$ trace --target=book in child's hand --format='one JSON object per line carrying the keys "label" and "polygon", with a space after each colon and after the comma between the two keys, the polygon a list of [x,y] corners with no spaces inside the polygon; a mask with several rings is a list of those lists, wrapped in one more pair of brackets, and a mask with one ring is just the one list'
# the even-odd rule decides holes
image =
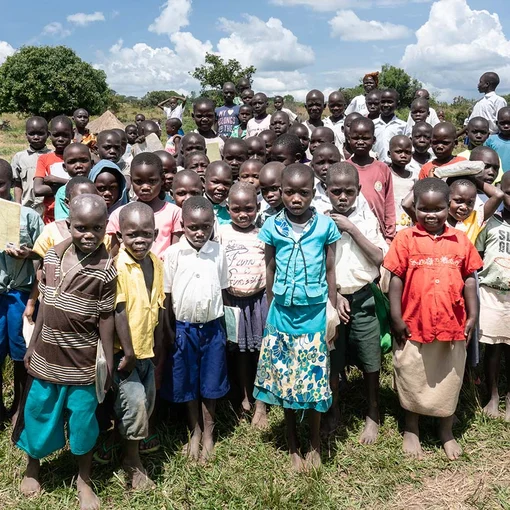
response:
{"label": "book in child's hand", "polygon": [[434,169],[434,175],[439,178],[445,178],[461,176],[467,176],[476,175],[482,172],[485,168],[485,164],[481,161],[460,161],[449,165],[445,165]]}
{"label": "book in child's hand", "polygon": [[0,229],[0,252],[5,250],[7,247],[19,248],[20,244],[21,205],[12,201],[0,199],[0,224],[3,226]]}
{"label": "book in child's hand", "polygon": [[35,326],[35,322],[30,322],[26,316],[23,316],[23,319],[22,332],[25,342],[27,349],[29,345],[32,337]]}
{"label": "book in child's hand", "polygon": [[241,310],[237,307],[233,307],[225,306],[224,310],[226,329],[227,340],[234,343],[238,344],[239,326]]}
{"label": "book in child's hand", "polygon": [[96,359],[96,374],[95,378],[96,394],[98,402],[101,403],[104,401],[106,390],[105,391],[106,380],[108,376],[108,368],[106,359],[105,354],[101,340],[99,339],[98,341]]}

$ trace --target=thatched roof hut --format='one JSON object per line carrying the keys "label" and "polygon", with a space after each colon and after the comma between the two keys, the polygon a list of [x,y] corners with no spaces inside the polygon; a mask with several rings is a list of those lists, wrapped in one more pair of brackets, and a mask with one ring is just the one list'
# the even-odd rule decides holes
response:
{"label": "thatched roof hut", "polygon": [[115,129],[123,129],[124,131],[125,126],[111,111],[107,110],[100,117],[88,123],[87,127],[92,134],[97,134],[102,131],[106,130]]}

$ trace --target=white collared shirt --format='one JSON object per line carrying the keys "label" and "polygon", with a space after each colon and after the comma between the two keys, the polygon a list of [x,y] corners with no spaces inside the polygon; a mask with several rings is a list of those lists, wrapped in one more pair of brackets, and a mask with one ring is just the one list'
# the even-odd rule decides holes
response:
{"label": "white collared shirt", "polygon": [[498,128],[496,123],[498,111],[502,108],[507,106],[506,100],[493,91],[488,93],[474,105],[472,112],[469,118],[469,120],[475,117],[482,117],[488,120],[490,132],[491,134],[498,133]]}
{"label": "white collared shirt", "polygon": [[389,164],[391,160],[388,154],[390,140],[394,136],[399,135],[403,135],[406,127],[406,123],[395,116],[387,123],[383,121],[380,117],[374,120],[375,132],[376,141],[372,149],[378,154],[378,160]]}
{"label": "white collared shirt", "polygon": [[[425,122],[434,127],[435,125],[441,123],[434,108],[429,107],[429,114]],[[405,135],[411,137],[412,133],[412,129],[416,123],[412,118],[410,112],[408,116],[405,132]]]}
{"label": "white collared shirt", "polygon": [[365,99],[365,95],[360,95],[355,97],[354,97],[350,103],[345,110],[344,115],[347,115],[351,113],[355,113],[355,112],[359,113],[363,116],[368,116],[368,111]]}
{"label": "white collared shirt", "polygon": [[224,315],[221,289],[228,289],[228,266],[224,250],[217,242],[209,241],[198,251],[190,245],[185,236],[182,236],[179,242],[169,247],[165,253],[164,264],[164,293],[171,293],[173,310],[177,321],[196,323],[207,323]]}
{"label": "white collared shirt", "polygon": [[345,137],[344,133],[343,128],[345,116],[337,122],[333,122],[329,116],[323,119],[324,126],[328,127],[328,128],[332,129],[335,135],[335,144],[340,151],[345,141]]}
{"label": "white collared shirt", "polygon": [[332,210],[331,202],[323,186],[321,181],[315,177],[315,195],[312,201],[312,206],[316,209],[318,213],[323,214],[328,211]]}

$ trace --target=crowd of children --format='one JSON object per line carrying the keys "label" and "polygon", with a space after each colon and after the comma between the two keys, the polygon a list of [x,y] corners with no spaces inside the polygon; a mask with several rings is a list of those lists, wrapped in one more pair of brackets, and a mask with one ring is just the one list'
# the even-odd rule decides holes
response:
{"label": "crowd of children", "polygon": [[[71,118],[60,114],[49,122],[38,116],[26,120],[27,149],[15,155],[11,164],[0,158],[0,199],[20,203],[20,238],[0,250],[0,362],[9,354],[14,364],[14,397],[10,411],[0,402],[0,421],[13,420],[13,442],[28,455],[28,464],[20,489],[27,497],[40,493],[40,460],[67,444],[79,463],[77,483],[81,509],[100,507],[90,481],[92,461],[110,463],[116,443],[122,442],[123,466],[133,489],[153,487],[139,455],[160,448],[153,411],[164,401],[186,405],[190,437],[183,450],[190,459],[206,462],[213,456],[216,401],[227,396],[257,429],[267,427],[269,406],[283,406],[291,465],[298,471],[321,466],[321,437],[333,433],[340,422],[339,387],[352,365],[360,368],[365,382],[367,409],[361,444],[376,443],[380,421],[379,380],[383,357],[382,338],[391,325],[395,389],[406,416],[403,450],[420,459],[419,415],[439,417],[439,436],[448,459],[455,460],[462,452],[451,431],[466,367],[478,364],[481,342],[489,400],[483,410],[490,417],[500,417],[498,379],[503,353],[510,385],[510,110],[494,92],[500,80],[495,73],[484,73],[478,87],[485,95],[467,123],[468,150],[454,156],[458,134],[453,124],[439,120],[424,89],[417,91],[407,123],[395,115],[400,97],[394,89],[379,90],[377,72],[363,78],[365,92],[347,105],[342,93],[309,92],[305,104],[308,118],[300,120],[277,95],[272,116],[265,93],[254,93],[248,80],[223,85],[224,105],[217,107],[210,98],[196,98],[191,109],[197,130],[184,134],[181,130],[185,98],[173,97],[159,105],[166,113],[167,145],[153,144],[161,136],[158,125],[139,114],[125,130],[104,130],[96,136],[87,130],[88,113],[80,107]],[[309,416],[310,446],[302,457],[297,430],[300,412]],[[506,420],[510,422],[510,386],[506,394]],[[100,429],[109,430],[107,439],[97,446]],[[23,334],[27,323],[34,327],[30,338]],[[45,147],[49,136],[55,150]]]}

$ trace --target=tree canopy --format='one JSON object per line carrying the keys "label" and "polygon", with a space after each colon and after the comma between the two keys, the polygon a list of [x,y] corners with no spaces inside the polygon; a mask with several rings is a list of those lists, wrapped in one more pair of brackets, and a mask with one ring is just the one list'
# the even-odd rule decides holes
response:
{"label": "tree canopy", "polygon": [[398,91],[400,97],[399,104],[400,107],[410,107],[413,100],[416,90],[422,88],[422,83],[416,79],[412,77],[402,69],[388,64],[384,64],[380,72],[379,79],[379,88],[392,88]]}
{"label": "tree canopy", "polygon": [[182,95],[172,90],[168,91],[160,90],[158,91],[149,91],[141,98],[140,103],[140,107],[154,107],[163,101],[173,96],[178,96]]}
{"label": "tree canopy", "polygon": [[40,115],[48,119],[59,114],[72,114],[75,109],[79,107],[87,109],[91,115],[102,113],[110,100],[110,91],[106,81],[106,74],[80,59],[73,50],[64,46],[49,47],[24,46],[9,58],[0,67],[0,112],[17,112],[30,115]]}

